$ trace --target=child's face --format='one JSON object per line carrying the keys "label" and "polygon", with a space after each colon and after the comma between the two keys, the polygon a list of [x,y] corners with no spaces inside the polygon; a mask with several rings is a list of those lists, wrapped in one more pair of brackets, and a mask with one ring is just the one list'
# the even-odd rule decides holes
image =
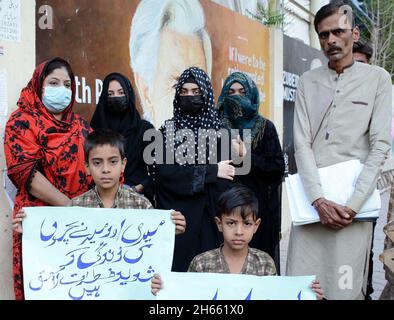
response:
{"label": "child's face", "polygon": [[102,146],[98,146],[92,149],[89,154],[89,161],[86,165],[87,172],[91,175],[96,185],[99,189],[103,189],[107,190],[113,188],[117,188],[119,183],[121,174],[123,173],[126,165],[126,158],[122,161],[119,149],[110,145],[104,145]]}
{"label": "child's face", "polygon": [[242,250],[246,248],[252,239],[254,234],[257,230],[260,224],[261,219],[255,220],[254,214],[250,213],[244,220],[238,210],[234,210],[232,214],[229,215],[223,214],[221,218],[215,217],[215,218],[219,231],[223,233],[224,240],[224,244],[233,250]]}

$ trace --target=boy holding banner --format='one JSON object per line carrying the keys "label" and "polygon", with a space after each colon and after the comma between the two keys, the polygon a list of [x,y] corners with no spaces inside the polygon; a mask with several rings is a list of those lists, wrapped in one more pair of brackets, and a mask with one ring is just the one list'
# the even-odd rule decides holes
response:
{"label": "boy holding banner", "polygon": [[[244,274],[262,276],[273,275],[277,274],[274,261],[268,254],[260,250],[249,247],[249,243],[252,239],[262,221],[258,216],[258,202],[252,191],[243,185],[234,185],[220,196],[218,203],[218,213],[215,219],[219,231],[223,234],[224,242],[219,248],[205,252],[195,257],[192,261],[187,272],[229,273],[236,274]],[[156,295],[158,291],[162,288],[162,280],[157,274],[152,278],[151,287],[152,294]],[[323,294],[319,281],[315,280],[311,286],[312,290],[316,293],[317,299],[322,300]]]}
{"label": "boy holding banner", "polygon": [[[77,197],[71,200],[70,205],[75,206],[95,208],[145,209],[152,209],[153,207],[149,200],[142,195],[130,188],[126,188],[122,185],[123,175],[127,160],[125,156],[123,137],[118,133],[108,130],[100,129],[89,134],[84,144],[85,162],[86,169],[89,175],[91,175],[96,185],[96,187]],[[171,218],[176,225],[176,234],[184,233],[186,226],[185,218],[180,212],[174,211]],[[22,209],[12,221],[14,230],[18,232],[22,233],[22,221],[26,216]]]}

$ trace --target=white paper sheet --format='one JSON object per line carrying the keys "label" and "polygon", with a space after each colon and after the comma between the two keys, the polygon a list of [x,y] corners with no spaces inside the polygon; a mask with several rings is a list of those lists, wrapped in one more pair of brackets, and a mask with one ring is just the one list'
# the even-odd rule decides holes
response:
{"label": "white paper sheet", "polygon": [[2,0],[0,3],[0,39],[13,42],[21,42],[21,4],[20,0]]}
{"label": "white paper sheet", "polygon": [[[323,168],[318,169],[324,195],[326,199],[333,201],[341,205],[346,205],[348,200],[354,192],[357,179],[363,167],[359,160],[351,160]],[[294,225],[299,225],[313,223],[320,221],[318,213],[307,198],[299,173],[294,175],[289,175],[286,179],[286,185],[288,196],[291,216]],[[363,206],[355,218],[356,220],[361,219],[373,219],[378,217],[381,206],[380,195],[377,187],[373,193]]]}

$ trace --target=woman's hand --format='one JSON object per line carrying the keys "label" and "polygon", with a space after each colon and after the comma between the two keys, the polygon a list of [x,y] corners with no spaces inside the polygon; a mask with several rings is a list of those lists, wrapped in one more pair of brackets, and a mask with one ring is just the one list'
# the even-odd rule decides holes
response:
{"label": "woman's hand", "polygon": [[176,226],[176,235],[178,235],[184,233],[186,228],[186,220],[184,216],[181,212],[175,211],[174,210],[171,214],[172,221],[173,221]]}
{"label": "woman's hand", "polygon": [[240,136],[238,134],[237,139],[232,139],[232,153],[233,155],[241,158],[245,157],[247,150],[245,143],[241,140]]}
{"label": "woman's hand", "polygon": [[63,207],[69,206],[71,200],[64,194],[51,184],[47,178],[42,174],[40,172],[36,172],[32,180],[30,187],[30,194],[52,206],[56,206]]}
{"label": "woman's hand", "polygon": [[225,160],[227,161],[223,161],[219,162],[218,167],[218,171],[217,175],[220,179],[221,178],[229,180],[233,180],[235,175],[235,170],[234,166],[231,165],[232,161],[233,160]]}
{"label": "woman's hand", "polygon": [[139,184],[135,186],[135,189],[138,193],[143,194],[144,190],[144,186],[141,184]]}
{"label": "woman's hand", "polygon": [[16,215],[14,219],[12,221],[12,226],[14,231],[18,233],[23,233],[22,221],[26,218],[26,215],[23,209],[21,209]]}

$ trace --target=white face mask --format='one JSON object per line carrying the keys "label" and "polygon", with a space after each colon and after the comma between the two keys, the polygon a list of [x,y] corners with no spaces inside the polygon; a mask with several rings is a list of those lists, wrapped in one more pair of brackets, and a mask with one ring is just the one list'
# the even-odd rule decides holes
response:
{"label": "white face mask", "polygon": [[47,110],[53,113],[61,113],[70,105],[72,96],[72,91],[63,86],[57,87],[48,86],[44,88],[44,92],[43,96],[42,101]]}

